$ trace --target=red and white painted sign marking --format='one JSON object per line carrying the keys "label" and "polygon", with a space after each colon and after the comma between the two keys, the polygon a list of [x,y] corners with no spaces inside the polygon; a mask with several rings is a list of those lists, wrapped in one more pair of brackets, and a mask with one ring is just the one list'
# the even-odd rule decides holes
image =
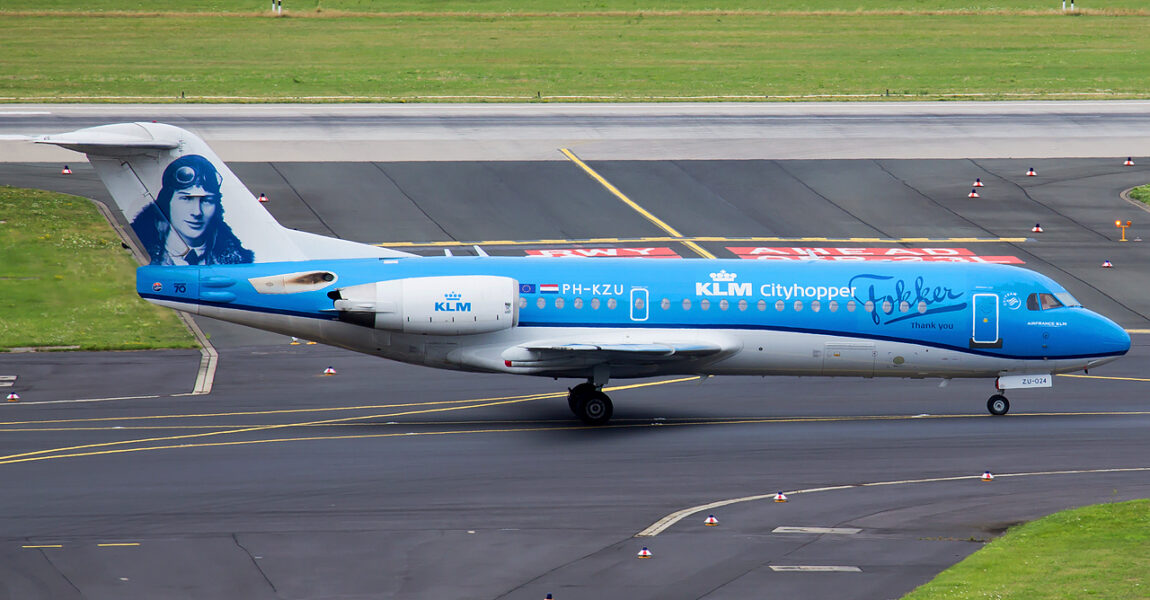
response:
{"label": "red and white painted sign marking", "polygon": [[633,257],[671,259],[682,258],[675,251],[667,247],[646,248],[624,247],[612,247],[608,248],[567,248],[533,249],[526,250],[527,256],[556,257],[581,257],[585,258],[606,257]]}
{"label": "red and white painted sign marking", "polygon": [[943,262],[1009,264],[1025,264],[1022,260],[1013,256],[980,256],[965,248],[829,248],[807,247],[726,247],[730,252],[743,259],[768,260],[804,260],[865,261],[887,260],[907,262]]}

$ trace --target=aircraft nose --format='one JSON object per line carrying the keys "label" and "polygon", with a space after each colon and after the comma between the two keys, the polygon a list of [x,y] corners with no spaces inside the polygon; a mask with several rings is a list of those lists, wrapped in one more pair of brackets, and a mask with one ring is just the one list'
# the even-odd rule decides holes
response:
{"label": "aircraft nose", "polygon": [[1126,354],[1131,346],[1131,337],[1121,326],[1104,316],[1094,313],[1096,324],[1094,328],[1094,334],[1090,337],[1093,341],[1091,354],[1109,354],[1117,356]]}

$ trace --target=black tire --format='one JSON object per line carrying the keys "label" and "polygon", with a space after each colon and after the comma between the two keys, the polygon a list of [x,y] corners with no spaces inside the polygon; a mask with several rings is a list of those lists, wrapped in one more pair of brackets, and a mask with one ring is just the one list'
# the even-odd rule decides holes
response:
{"label": "black tire", "polygon": [[581,421],[588,425],[605,425],[610,419],[613,412],[613,405],[610,399],[605,393],[596,390],[591,394],[581,400],[577,414]]}
{"label": "black tire", "polygon": [[580,403],[587,397],[597,391],[593,384],[587,383],[582,383],[569,390],[568,401],[570,410],[578,417],[582,418],[581,416]]}
{"label": "black tire", "polygon": [[987,404],[987,409],[992,415],[999,416],[1005,415],[1009,411],[1010,405],[1008,399],[1004,396],[1000,394],[995,394],[988,399]]}

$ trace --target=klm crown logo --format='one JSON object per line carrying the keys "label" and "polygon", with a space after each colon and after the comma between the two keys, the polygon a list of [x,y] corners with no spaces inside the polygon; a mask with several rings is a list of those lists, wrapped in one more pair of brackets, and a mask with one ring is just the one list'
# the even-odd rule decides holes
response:
{"label": "klm crown logo", "polygon": [[461,302],[462,294],[455,292],[448,292],[444,294],[445,301],[439,302],[434,302],[434,312],[471,312],[471,302]]}
{"label": "klm crown logo", "polygon": [[729,273],[724,270],[718,272],[709,274],[711,282],[696,282],[696,295],[703,296],[752,296],[752,283],[735,283],[735,280],[738,276],[734,273]]}

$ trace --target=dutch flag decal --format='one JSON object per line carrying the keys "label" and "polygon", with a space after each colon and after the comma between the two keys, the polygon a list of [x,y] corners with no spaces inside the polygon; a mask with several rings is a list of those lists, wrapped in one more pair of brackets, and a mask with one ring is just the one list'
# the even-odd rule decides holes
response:
{"label": "dutch flag decal", "polygon": [[540,284],[539,287],[540,292],[543,293],[555,294],[559,293],[559,288],[558,284]]}

